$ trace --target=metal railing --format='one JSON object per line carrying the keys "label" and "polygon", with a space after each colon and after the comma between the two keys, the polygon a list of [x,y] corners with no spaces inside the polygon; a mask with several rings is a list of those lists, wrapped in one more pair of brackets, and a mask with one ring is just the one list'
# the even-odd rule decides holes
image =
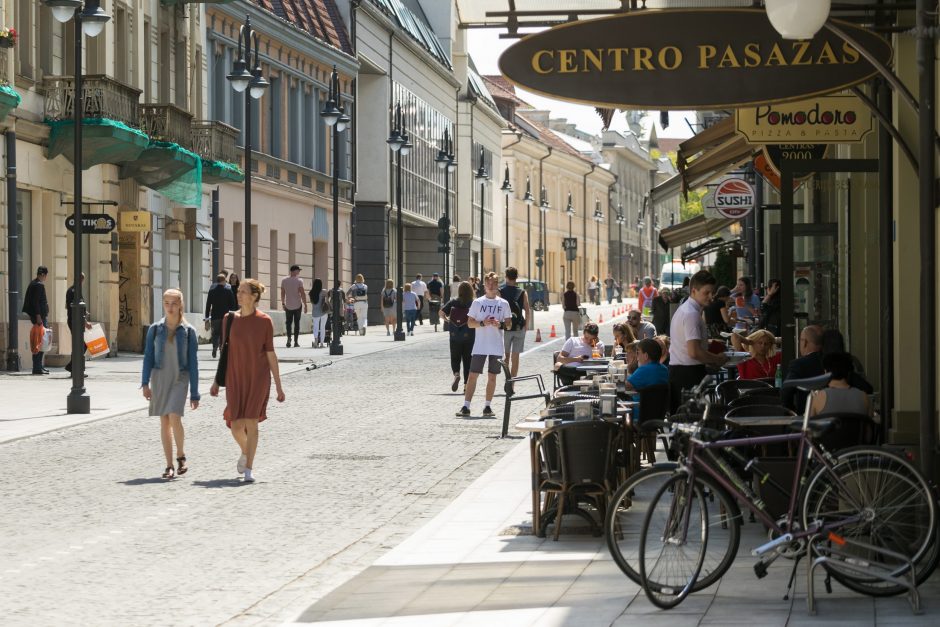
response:
{"label": "metal railing", "polygon": [[185,148],[191,148],[193,140],[192,125],[193,121],[190,113],[172,104],[139,104],[141,130],[147,133],[152,139],[160,141],[173,142]]}
{"label": "metal railing", "polygon": [[192,150],[205,159],[234,163],[238,163],[238,154],[236,148],[236,143],[239,133],[236,129],[222,122],[213,120],[195,120],[191,122]]}
{"label": "metal railing", "polygon": [[[141,91],[104,75],[91,75],[83,77],[83,99],[84,118],[106,118],[118,121],[134,128],[140,128],[139,98]],[[46,92],[44,107],[44,115],[46,119],[55,120],[72,119],[75,94],[74,76],[46,76],[43,81]]]}

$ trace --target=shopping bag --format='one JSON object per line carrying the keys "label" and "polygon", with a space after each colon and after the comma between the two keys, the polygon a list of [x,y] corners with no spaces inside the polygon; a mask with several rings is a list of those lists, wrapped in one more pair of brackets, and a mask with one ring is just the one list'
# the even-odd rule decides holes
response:
{"label": "shopping bag", "polygon": [[47,352],[51,351],[53,340],[53,329],[44,326],[43,334],[40,346],[40,352]]}
{"label": "shopping bag", "polygon": [[90,358],[95,358],[107,355],[109,351],[108,344],[102,328],[99,323],[94,323],[91,328],[84,331],[84,342]]}

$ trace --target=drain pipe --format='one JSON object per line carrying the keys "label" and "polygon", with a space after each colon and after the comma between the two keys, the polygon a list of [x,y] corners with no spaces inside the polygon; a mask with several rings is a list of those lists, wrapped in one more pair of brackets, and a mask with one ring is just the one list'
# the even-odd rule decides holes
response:
{"label": "drain pipe", "polygon": [[211,249],[212,279],[213,283],[220,270],[220,231],[219,227],[220,215],[220,197],[219,186],[212,190],[211,201],[212,210],[211,213],[211,229],[213,241]]}
{"label": "drain pipe", "polygon": [[17,258],[20,247],[19,238],[15,228],[16,220],[17,194],[16,141],[15,132],[11,130],[5,133],[6,143],[7,212],[8,256],[7,268],[8,282],[8,349],[6,363],[6,371],[18,372],[20,368],[18,350],[18,329],[19,293]]}

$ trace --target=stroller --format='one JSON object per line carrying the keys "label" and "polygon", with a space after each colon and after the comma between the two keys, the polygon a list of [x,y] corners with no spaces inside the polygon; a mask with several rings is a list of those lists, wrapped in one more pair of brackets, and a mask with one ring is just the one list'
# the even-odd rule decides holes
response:
{"label": "stroller", "polygon": [[354,305],[352,301],[344,303],[344,333],[348,333],[359,330]]}

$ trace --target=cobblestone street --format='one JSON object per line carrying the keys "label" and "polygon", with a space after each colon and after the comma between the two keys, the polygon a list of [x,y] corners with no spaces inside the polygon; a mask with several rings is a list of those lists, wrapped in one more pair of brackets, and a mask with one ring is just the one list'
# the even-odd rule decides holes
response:
{"label": "cobblestone street", "polygon": [[[234,468],[239,453],[222,420],[223,400],[210,398],[204,381],[202,406],[184,417],[190,473],[169,483],[159,478],[163,465],[157,420],[140,411],[0,445],[6,479],[0,487],[0,524],[7,531],[0,547],[0,612],[4,624],[272,624],[291,619],[322,595],[369,564],[439,511],[519,440],[498,440],[499,420],[456,419],[460,394],[451,394],[446,334],[442,333],[363,356],[349,356],[325,369],[292,372],[284,377],[286,403],[269,405],[269,420],[262,424],[254,485],[240,483]],[[523,371],[549,371],[548,348],[523,357]],[[513,410],[515,420],[539,405],[532,401]],[[478,389],[473,415],[482,409],[482,389]],[[498,395],[493,406],[501,417],[502,401]]]}

